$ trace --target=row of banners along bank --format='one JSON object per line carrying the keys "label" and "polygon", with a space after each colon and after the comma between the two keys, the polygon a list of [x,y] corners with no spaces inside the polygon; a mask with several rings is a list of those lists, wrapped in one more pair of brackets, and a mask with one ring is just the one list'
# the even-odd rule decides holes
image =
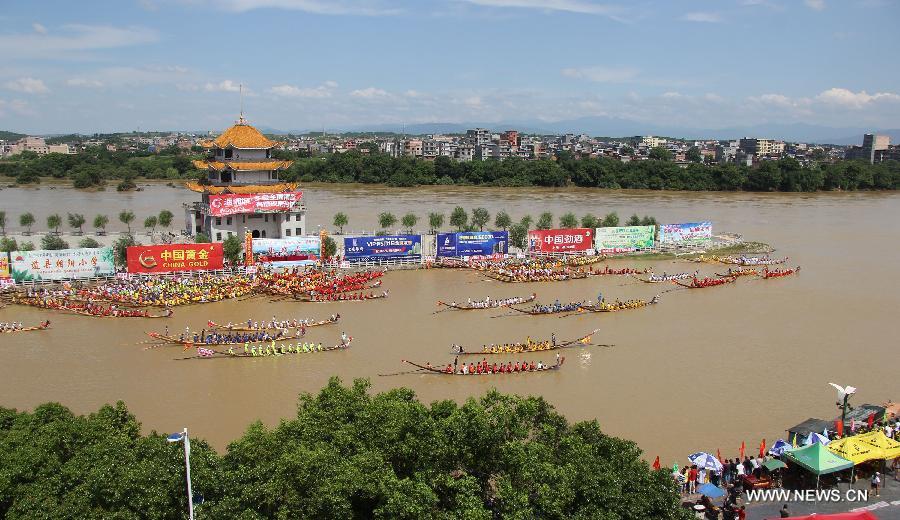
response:
{"label": "row of banners along bank", "polygon": [[[712,223],[706,221],[656,226],[634,226],[537,230],[528,231],[527,254],[581,253],[617,254],[648,250],[659,245],[702,244],[712,238]],[[94,278],[116,275],[113,250],[109,247],[71,249],[0,252],[0,284]],[[126,271],[135,274],[157,274],[174,272],[218,270],[224,267],[223,243],[128,246],[126,253]],[[375,262],[421,263],[425,258],[422,234],[389,235],[343,237],[343,252],[338,252],[348,264]],[[250,246],[255,262],[276,267],[316,265],[321,261],[322,236],[315,235],[276,239],[254,238],[246,242],[245,249]],[[437,257],[465,258],[504,255],[509,252],[509,233],[505,231],[441,233],[436,235],[433,254]]]}

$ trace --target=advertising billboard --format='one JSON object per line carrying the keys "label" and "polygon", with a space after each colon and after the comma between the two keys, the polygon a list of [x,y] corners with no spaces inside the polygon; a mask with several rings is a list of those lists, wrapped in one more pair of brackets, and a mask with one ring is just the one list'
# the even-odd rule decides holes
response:
{"label": "advertising billboard", "polygon": [[0,279],[6,279],[10,278],[9,255],[5,252],[0,252]]}
{"label": "advertising billboard", "polygon": [[210,270],[221,269],[223,265],[223,248],[222,243],[205,243],[195,244],[188,243],[184,244],[176,244],[141,246],[128,247],[126,252],[127,268],[128,273],[160,273],[180,271]]}
{"label": "advertising billboard", "polygon": [[113,249],[108,247],[103,248],[86,248],[51,250],[17,251],[11,253],[10,275],[16,282],[46,280],[54,280],[88,278],[99,276],[112,276],[115,272]]}
{"label": "advertising billboard", "polygon": [[588,228],[573,228],[570,229],[533,230],[528,233],[529,244],[528,251],[535,253],[562,253],[588,251],[593,250],[593,230]]}
{"label": "advertising billboard", "polygon": [[210,216],[224,216],[243,213],[269,213],[287,211],[302,199],[302,190],[296,192],[276,193],[232,194],[209,195]]}
{"label": "advertising billboard", "polygon": [[627,226],[623,227],[607,227],[597,228],[595,232],[595,247],[601,253],[615,253],[630,252],[642,249],[652,248],[654,244],[655,226]]}
{"label": "advertising billboard", "polygon": [[660,227],[659,239],[660,243],[672,243],[695,242],[709,240],[712,236],[712,224],[708,221],[701,222],[674,224],[665,224]]}
{"label": "advertising billboard", "polygon": [[310,236],[289,237],[280,239],[258,238],[252,238],[252,251],[258,263],[266,263],[285,267],[289,266],[312,265],[319,262],[321,240],[318,235]]}
{"label": "advertising billboard", "polygon": [[509,236],[507,231],[486,231],[484,232],[469,232],[447,233],[438,234],[436,239],[437,257],[454,257],[487,256],[508,253]]}
{"label": "advertising billboard", "polygon": [[422,247],[420,235],[391,235],[385,236],[344,237],[344,256],[347,261],[353,262],[401,259],[417,260],[421,259]]}

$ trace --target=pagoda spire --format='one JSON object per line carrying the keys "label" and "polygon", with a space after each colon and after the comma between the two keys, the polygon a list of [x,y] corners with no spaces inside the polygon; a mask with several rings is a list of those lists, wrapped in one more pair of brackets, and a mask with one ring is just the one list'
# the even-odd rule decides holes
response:
{"label": "pagoda spire", "polygon": [[242,83],[239,84],[240,107],[239,117],[238,124],[244,125],[246,122],[243,116],[243,96]]}

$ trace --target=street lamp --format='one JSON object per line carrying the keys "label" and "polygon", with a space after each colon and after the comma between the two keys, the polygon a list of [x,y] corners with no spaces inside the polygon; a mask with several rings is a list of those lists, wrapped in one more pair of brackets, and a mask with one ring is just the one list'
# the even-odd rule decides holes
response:
{"label": "street lamp", "polygon": [[185,461],[186,475],[187,493],[189,512],[189,520],[194,520],[194,508],[191,481],[190,468],[190,442],[187,427],[181,432],[175,433],[168,436],[166,440],[169,442],[182,442],[184,447]]}

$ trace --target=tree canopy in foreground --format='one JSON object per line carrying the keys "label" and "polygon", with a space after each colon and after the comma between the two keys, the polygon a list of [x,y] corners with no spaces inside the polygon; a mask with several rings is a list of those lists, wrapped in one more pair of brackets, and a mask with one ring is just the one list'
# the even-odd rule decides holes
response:
{"label": "tree canopy in foreground", "polygon": [[[518,518],[687,519],[669,474],[651,470],[634,443],[603,434],[596,421],[570,424],[541,398],[506,395],[493,391],[460,405],[451,400],[424,405],[408,388],[372,395],[368,381],[358,379],[349,387],[333,377],[318,395],[302,394],[296,417],[270,429],[256,422],[220,456],[202,440],[192,440],[191,462],[194,492],[205,499],[197,508],[198,518]],[[121,402],[87,416],[76,416],[58,403],[44,404],[29,413],[0,408],[0,516],[25,519],[40,510],[42,518],[148,518],[177,519],[187,517],[182,446],[155,432],[141,436],[139,424]]]}

